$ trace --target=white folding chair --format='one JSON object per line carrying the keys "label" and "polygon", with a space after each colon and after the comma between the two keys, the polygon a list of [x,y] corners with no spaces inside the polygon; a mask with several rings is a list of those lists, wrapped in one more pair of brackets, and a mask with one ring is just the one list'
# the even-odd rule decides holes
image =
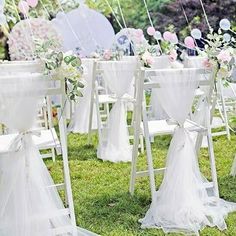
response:
{"label": "white folding chair", "polygon": [[[56,183],[46,187],[50,188],[65,191],[66,207],[67,208],[59,209],[57,213],[53,212],[52,218],[67,216],[70,218],[68,224],[58,228],[53,227],[53,220],[52,223],[52,235],[71,235],[75,236],[82,235],[96,235],[85,230],[76,227],[76,222],[74,210],[74,206],[71,185],[70,174],[68,160],[67,140],[66,131],[66,115],[64,109],[64,105],[66,101],[65,87],[65,83],[60,78],[56,80],[49,77],[45,78],[45,76],[41,74],[32,74],[28,74],[21,75],[25,78],[30,77],[28,78],[40,80],[44,83],[46,82],[48,86],[47,89],[46,96],[60,95],[60,106],[58,109],[59,128],[61,144],[62,152],[63,165],[63,169],[64,183]],[[0,155],[10,152],[9,148],[12,141],[16,138],[18,134],[9,134],[7,135],[1,135],[0,138]],[[16,78],[20,75],[13,76],[15,77],[9,76],[6,78],[0,77],[0,82],[7,79]],[[39,148],[43,144],[38,140],[34,138],[34,140]],[[44,137],[42,134],[42,140]],[[41,135],[42,133],[40,129]]]}
{"label": "white folding chair", "polygon": [[[137,85],[137,90],[135,111],[134,132],[134,138],[132,166],[131,172],[130,189],[130,193],[134,194],[136,178],[145,176],[149,175],[152,198],[154,199],[155,194],[156,190],[155,178],[155,174],[162,173],[166,168],[154,169],[152,153],[150,140],[154,137],[160,135],[172,135],[176,127],[176,124],[174,124],[170,121],[166,120],[153,120],[149,121],[147,113],[145,97],[145,91],[152,89],[158,89],[158,83],[153,81],[145,83],[145,79],[153,77],[159,70],[153,70],[148,70],[142,69],[139,74],[139,76],[136,81]],[[197,139],[195,136],[195,146],[199,148],[198,141],[199,143],[199,137],[204,133],[206,133],[208,140],[208,145],[211,167],[212,183],[208,183],[205,187],[213,189],[214,195],[219,196],[216,170],[212,139],[211,131],[210,126],[210,120],[211,116],[210,111],[210,105],[211,93],[206,95],[207,107],[206,111],[207,113],[205,118],[207,122],[206,126],[200,125],[190,119],[186,121],[184,125],[188,130],[197,134]],[[145,139],[146,150],[148,166],[148,170],[141,171],[137,171],[138,146],[139,142],[139,136],[140,132],[143,132]],[[209,91],[213,91],[213,74],[209,78],[209,73],[202,69],[198,69],[199,75],[208,75],[208,79],[200,82],[200,86],[206,86],[210,88]],[[166,70],[160,70],[161,72]],[[168,70],[165,72],[168,73]]]}

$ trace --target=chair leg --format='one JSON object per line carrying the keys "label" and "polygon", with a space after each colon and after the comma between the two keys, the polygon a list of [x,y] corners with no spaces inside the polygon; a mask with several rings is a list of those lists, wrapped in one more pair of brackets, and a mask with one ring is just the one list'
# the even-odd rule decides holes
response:
{"label": "chair leg", "polygon": [[134,194],[135,186],[137,171],[137,161],[138,155],[139,137],[140,133],[141,115],[142,106],[143,94],[143,90],[144,76],[144,72],[142,75],[141,73],[137,81],[136,79],[137,85],[136,83],[137,88],[137,92],[135,96],[136,98],[136,100],[134,104],[134,118],[133,122],[134,134],[134,141],[132,153],[131,173],[130,186],[129,191],[132,196]]}
{"label": "chair leg", "polygon": [[210,122],[210,113],[208,110],[207,125],[207,134],[208,148],[210,160],[211,170],[212,179],[214,187],[214,194],[218,199],[219,197],[219,193],[218,184],[216,168],[214,152],[213,146],[213,142],[212,138]]}
{"label": "chair leg", "polygon": [[140,135],[140,144],[141,152],[143,155],[144,151],[144,139],[143,135]]}
{"label": "chair leg", "polygon": [[76,227],[76,221],[75,216],[73,199],[72,192],[70,175],[68,157],[67,142],[67,138],[65,130],[66,130],[65,121],[64,123],[65,117],[65,116],[61,114],[61,110],[59,108],[58,111],[59,117],[61,117],[61,119],[59,119],[59,128],[61,139],[62,154],[63,162],[64,179],[65,183],[65,187],[66,199],[67,199],[70,216],[72,226]]}
{"label": "chair leg", "polygon": [[[230,135],[230,131],[228,121],[228,115],[226,109],[225,99],[223,93],[223,87],[221,79],[220,81],[220,94],[222,109],[222,113],[224,114],[222,114],[226,129],[227,137],[229,141],[231,137]],[[219,108],[220,110],[220,106],[219,104]]]}
{"label": "chair leg", "polygon": [[134,195],[135,185],[136,180],[137,166],[138,153],[139,137],[138,135],[134,134],[134,142],[132,154],[131,172],[130,184],[129,191],[131,195]]}
{"label": "chair leg", "polygon": [[156,191],[155,176],[153,162],[151,147],[149,131],[148,125],[148,121],[146,112],[146,108],[144,109],[143,110],[143,121],[144,133],[146,149],[147,158],[148,168],[150,182],[151,194],[152,198],[152,202],[156,201],[155,200]]}
{"label": "chair leg", "polygon": [[56,159],[55,150],[54,148],[51,149],[52,157],[53,162],[55,162]]}

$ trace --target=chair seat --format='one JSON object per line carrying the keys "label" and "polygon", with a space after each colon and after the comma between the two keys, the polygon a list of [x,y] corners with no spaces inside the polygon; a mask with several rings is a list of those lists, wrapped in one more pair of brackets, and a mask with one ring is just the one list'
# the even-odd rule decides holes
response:
{"label": "chair seat", "polygon": [[56,132],[54,128],[46,130],[41,130],[40,133],[42,135],[38,136],[33,136],[33,140],[38,148],[41,150],[45,149],[54,148],[60,148],[60,142]]}
{"label": "chair seat", "polygon": [[211,128],[214,128],[212,129],[216,128],[220,128],[225,126],[225,124],[221,118],[219,117],[213,117]]}
{"label": "chair seat", "polygon": [[111,95],[106,94],[104,95],[99,95],[99,104],[111,104],[116,102],[118,100],[112,97],[111,96]]}
{"label": "chair seat", "polygon": [[202,91],[199,87],[197,90],[196,88],[195,95],[195,96],[200,97],[198,96],[203,96],[205,94],[204,91]]}
{"label": "chair seat", "polygon": [[[152,137],[160,135],[169,135],[173,134],[177,125],[173,124],[167,124],[169,123],[165,120],[150,120],[152,121],[148,121],[149,135]],[[184,127],[190,131],[200,131],[203,129],[195,125],[191,122],[190,121],[186,121],[184,124]],[[143,124],[144,123],[141,123],[141,130],[144,135]]]}
{"label": "chair seat", "polygon": [[[52,148],[59,148],[60,146],[60,142],[56,133],[55,129],[54,128],[50,130],[40,130],[40,136],[33,136],[33,140],[36,146],[41,150]],[[0,153],[5,153],[9,151],[9,148],[14,139],[17,137],[17,134],[8,134],[6,135],[1,135],[0,138],[0,144],[1,142],[0,149]]]}

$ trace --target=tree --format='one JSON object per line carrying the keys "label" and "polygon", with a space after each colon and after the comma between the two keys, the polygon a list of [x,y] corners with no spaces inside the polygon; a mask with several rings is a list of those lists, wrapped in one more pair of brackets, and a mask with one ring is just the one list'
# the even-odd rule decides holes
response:
{"label": "tree", "polygon": [[[163,32],[170,28],[174,31],[179,32],[184,36],[189,35],[188,25],[184,15],[183,9],[184,9],[191,27],[196,27],[200,29],[204,32],[208,32],[208,29],[203,13],[200,2],[200,0],[146,0],[155,28]],[[236,21],[236,0],[202,0],[211,26],[215,29],[217,29],[221,19],[227,17],[234,25]],[[144,5],[143,0],[120,0],[122,10],[128,27],[146,29],[150,24]],[[113,25],[116,32],[120,30],[120,28],[117,24],[105,0],[87,0],[88,5],[106,15]],[[121,15],[118,7],[117,0],[108,0],[120,22],[122,22]]]}
{"label": "tree", "polygon": [[[203,32],[208,32],[209,30],[206,21],[204,17],[202,8],[199,0],[175,0],[166,5],[162,10],[162,12],[152,12],[152,17],[156,20],[156,24],[161,31],[164,31],[169,25],[173,25],[176,32],[179,32],[188,26],[185,18],[183,13],[183,9],[185,10],[187,17],[191,27],[195,27],[199,28]],[[203,0],[203,2],[210,24],[213,29],[219,29],[219,21],[224,18],[227,17],[231,22],[236,23],[236,0]]]}

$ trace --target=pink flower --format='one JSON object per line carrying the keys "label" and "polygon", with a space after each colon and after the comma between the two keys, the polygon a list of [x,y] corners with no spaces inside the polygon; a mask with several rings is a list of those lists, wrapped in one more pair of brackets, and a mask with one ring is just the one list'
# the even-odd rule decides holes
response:
{"label": "pink flower", "polygon": [[178,55],[176,51],[177,50],[171,50],[169,54],[169,60],[172,62],[176,61]]}
{"label": "pink flower", "polygon": [[136,37],[141,38],[143,37],[143,30],[141,29],[137,29],[135,33],[136,35]]}
{"label": "pink flower", "polygon": [[151,54],[147,51],[142,55],[141,59],[144,61],[145,65],[146,64],[150,66],[150,65],[154,63],[154,60]]}
{"label": "pink flower", "polygon": [[230,52],[227,50],[220,50],[222,51],[218,54],[217,59],[222,62],[230,62],[232,58]]}
{"label": "pink flower", "polygon": [[105,60],[110,60],[112,56],[112,52],[110,50],[106,50],[105,49],[104,54],[103,56]]}
{"label": "pink flower", "polygon": [[149,57],[149,59],[148,57],[146,61],[148,65],[152,65],[154,62],[154,61],[153,57]]}
{"label": "pink flower", "polygon": [[203,64],[204,68],[209,69],[212,67],[212,63],[208,60],[210,59],[205,59],[203,62]]}

